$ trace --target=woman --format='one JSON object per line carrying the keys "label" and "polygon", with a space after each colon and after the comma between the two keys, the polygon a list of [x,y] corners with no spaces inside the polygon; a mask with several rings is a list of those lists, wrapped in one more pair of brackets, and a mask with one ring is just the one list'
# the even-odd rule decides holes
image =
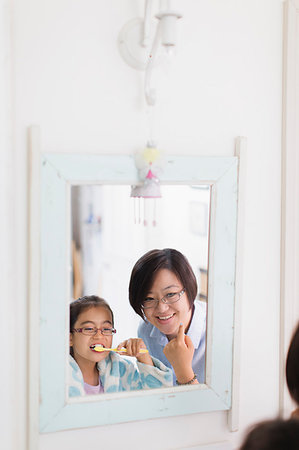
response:
{"label": "woman", "polygon": [[290,395],[298,407],[292,412],[292,417],[299,419],[299,323],[298,323],[291,340],[288,351],[286,363],[286,376],[287,384],[289,391]]}
{"label": "woman", "polygon": [[281,418],[277,418],[275,419],[261,422],[253,426],[247,434],[242,445],[241,444],[240,450],[298,450],[299,446],[299,421],[294,419],[285,420]]}
{"label": "woman", "polygon": [[195,275],[188,261],[184,255],[175,249],[166,249],[160,250],[156,249],[148,252],[138,260],[132,270],[129,288],[129,299],[132,307],[143,319],[138,329],[138,335],[144,342],[150,353],[169,367],[173,368],[174,383],[181,384],[195,384],[205,382],[205,344],[206,322],[206,303],[195,301],[197,294],[197,284]]}

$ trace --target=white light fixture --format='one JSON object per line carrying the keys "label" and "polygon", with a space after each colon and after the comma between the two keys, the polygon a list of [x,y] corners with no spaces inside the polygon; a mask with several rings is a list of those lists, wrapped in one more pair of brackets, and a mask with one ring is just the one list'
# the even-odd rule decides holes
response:
{"label": "white light fixture", "polygon": [[161,45],[167,51],[174,48],[177,43],[177,19],[182,18],[181,14],[171,9],[170,1],[160,1],[160,10],[154,17],[158,19],[158,23],[154,23],[152,14],[153,0],[145,0],[145,8],[144,19],[138,18],[133,19],[124,25],[119,35],[118,42],[120,52],[123,58],[132,68],[145,71],[144,86],[145,97],[148,105],[153,106],[156,102],[156,93],[155,89],[151,88],[151,76],[152,70],[162,57],[157,58],[158,49]]}

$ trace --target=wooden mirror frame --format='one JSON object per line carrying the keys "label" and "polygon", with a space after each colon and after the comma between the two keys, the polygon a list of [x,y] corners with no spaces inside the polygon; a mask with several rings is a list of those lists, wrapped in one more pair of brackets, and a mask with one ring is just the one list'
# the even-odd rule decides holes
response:
{"label": "wooden mirror frame", "polygon": [[138,176],[133,157],[126,155],[43,153],[40,145],[38,127],[31,127],[30,138],[31,159],[30,218],[30,346],[30,433],[46,432],[187,414],[230,409],[232,402],[232,387],[235,284],[238,189],[238,157],[192,156],[166,156],[166,164],[161,179],[161,183],[202,184],[211,186],[211,204],[208,290],[209,294],[207,328],[206,365],[206,384],[132,392],[116,393],[84,398],[67,399],[66,378],[69,333],[68,316],[70,285],[70,187],[74,184],[138,184]]}

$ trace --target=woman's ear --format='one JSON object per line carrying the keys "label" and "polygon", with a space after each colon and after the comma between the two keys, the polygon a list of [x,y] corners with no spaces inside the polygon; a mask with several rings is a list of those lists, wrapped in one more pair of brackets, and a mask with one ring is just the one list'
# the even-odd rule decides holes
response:
{"label": "woman's ear", "polygon": [[69,344],[71,348],[73,345],[73,335],[74,334],[70,333],[70,337]]}

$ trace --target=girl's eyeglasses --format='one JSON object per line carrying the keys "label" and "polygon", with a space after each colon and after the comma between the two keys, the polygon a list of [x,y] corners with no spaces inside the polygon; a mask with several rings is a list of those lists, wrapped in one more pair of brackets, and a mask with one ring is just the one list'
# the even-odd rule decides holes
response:
{"label": "girl's eyeglasses", "polygon": [[105,336],[109,336],[112,335],[116,333],[116,329],[114,328],[106,328],[88,327],[85,327],[81,328],[73,329],[73,332],[76,332],[81,333],[85,335],[91,336],[95,336],[99,330],[101,334]]}

